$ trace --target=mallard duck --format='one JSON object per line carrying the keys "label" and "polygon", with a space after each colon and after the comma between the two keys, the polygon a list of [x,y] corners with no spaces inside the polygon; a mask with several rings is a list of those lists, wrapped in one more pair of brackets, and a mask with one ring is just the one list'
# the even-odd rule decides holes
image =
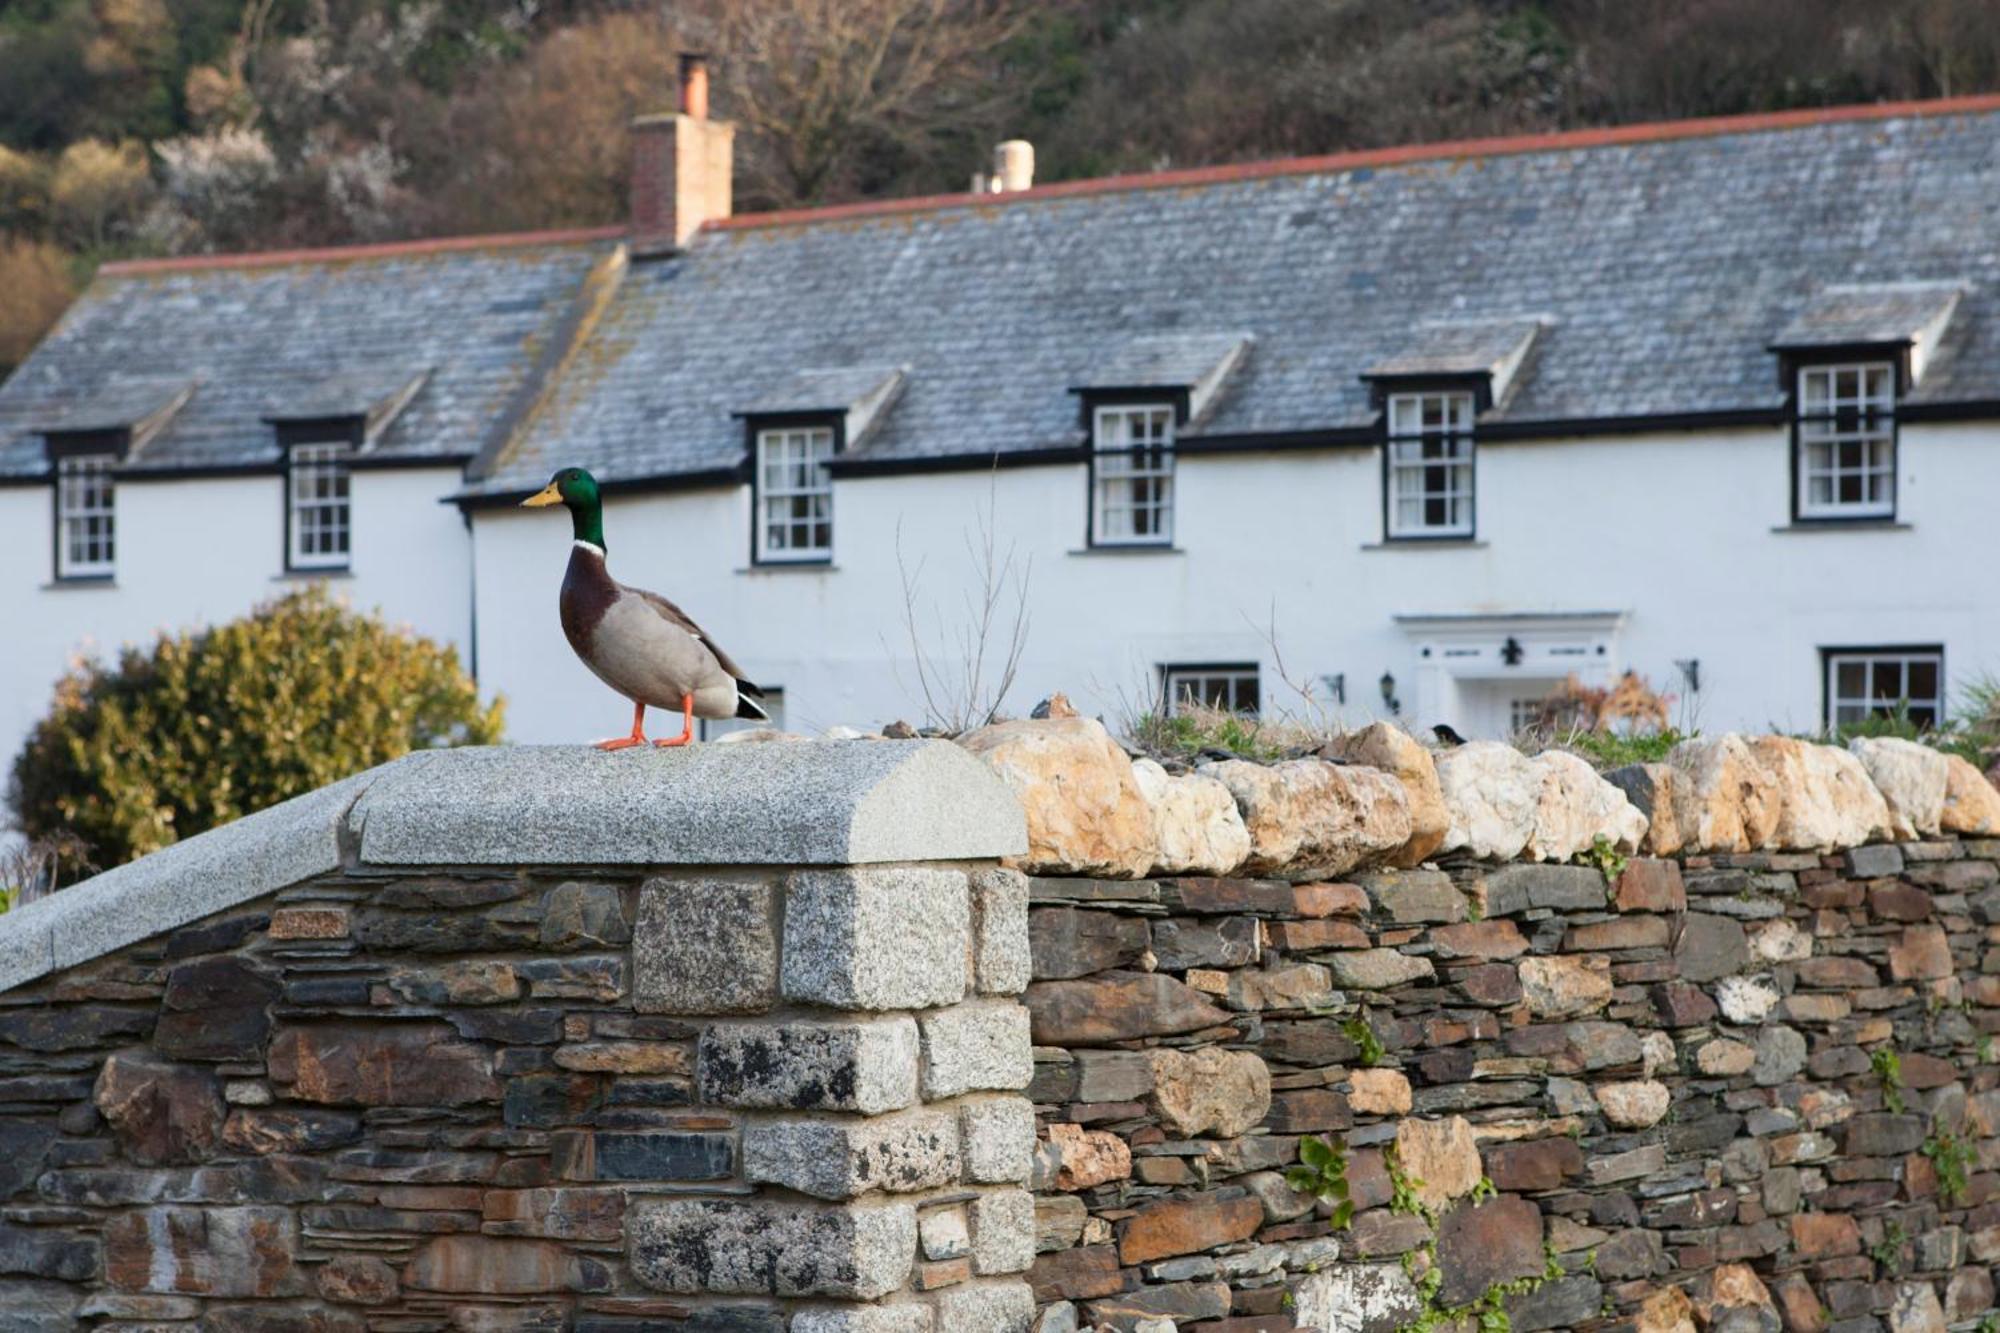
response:
{"label": "mallard duck", "polygon": [[646,744],[643,726],[646,707],[681,710],[684,724],[679,737],[653,741],[659,748],[686,745],[692,738],[694,718],[770,720],[759,702],[763,694],[719,645],[674,603],[655,593],[616,582],[608,573],[599,486],[590,472],[573,467],[559,470],[542,490],[522,502],[524,507],[566,505],[572,517],[574,540],[560,595],[560,618],[566,638],[582,662],[611,688],[634,702],[631,734],[595,743],[600,750],[618,750]]}

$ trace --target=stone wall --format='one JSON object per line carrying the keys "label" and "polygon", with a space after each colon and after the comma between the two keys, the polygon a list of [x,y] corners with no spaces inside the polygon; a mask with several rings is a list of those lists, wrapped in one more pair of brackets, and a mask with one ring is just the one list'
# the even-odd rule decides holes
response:
{"label": "stone wall", "polygon": [[[1274,766],[1210,760],[1178,774],[1128,757],[1086,719],[996,726],[968,740],[1017,791],[1029,816],[1036,1167],[1039,1328],[1361,1331],[1468,1329],[1936,1331],[1998,1327],[1993,1280],[2000,1235],[2000,838],[2000,799],[1970,766],[1902,742],[1865,742],[1851,752],[1776,737],[1721,737],[1682,746],[1669,761],[1600,777],[1579,759],[1476,744],[1436,755],[1384,727]],[[1338,1145],[1348,1210],[1293,1187],[1305,1140]]]}
{"label": "stone wall", "polygon": [[1709,737],[1658,763],[1600,776],[1579,758],[1476,744],[1437,754],[1380,726],[1278,763],[1136,761],[1093,721],[1059,718],[991,727],[962,741],[734,745],[616,755],[561,749],[422,754],[205,835],[0,919],[0,1329],[778,1333],[1390,1330],[1974,1330],[1993,1314],[2000,1227],[2000,797],[1976,772],[1915,746],[1875,741],[1850,752],[1773,737]]}
{"label": "stone wall", "polygon": [[1028,1327],[1034,1228],[1028,1015],[1016,998],[1028,979],[1025,887],[996,857],[1021,850],[1020,819],[997,782],[952,746],[884,743],[818,747],[808,776],[768,746],[612,757],[568,750],[441,754],[379,770],[335,799],[279,808],[79,887],[0,921],[0,965],[17,984],[0,997],[0,1330],[499,1331],[807,1333]]}

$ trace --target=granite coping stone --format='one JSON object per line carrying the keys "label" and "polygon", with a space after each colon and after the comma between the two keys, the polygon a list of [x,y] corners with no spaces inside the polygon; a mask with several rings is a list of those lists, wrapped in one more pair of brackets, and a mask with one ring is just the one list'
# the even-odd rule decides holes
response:
{"label": "granite coping stone", "polygon": [[973,756],[944,741],[852,741],[698,747],[605,753],[585,747],[474,747],[412,754],[183,841],[0,917],[0,992],[345,866],[460,866],[855,865],[888,862],[993,859],[1027,851],[1024,815],[1002,782]]}

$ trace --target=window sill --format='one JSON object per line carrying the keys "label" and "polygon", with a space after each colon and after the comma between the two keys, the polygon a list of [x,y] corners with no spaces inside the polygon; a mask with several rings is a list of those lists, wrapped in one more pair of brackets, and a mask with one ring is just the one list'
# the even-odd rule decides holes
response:
{"label": "window sill", "polygon": [[340,567],[308,568],[288,568],[272,577],[272,582],[286,582],[301,579],[346,579],[354,577],[351,567]]}
{"label": "window sill", "polygon": [[1170,544],[1133,543],[1093,545],[1068,551],[1068,556],[1081,557],[1110,556],[1115,557],[1142,556],[1181,556],[1186,554],[1186,549]]}
{"label": "window sill", "polygon": [[1366,551],[1432,549],[1484,549],[1489,545],[1485,540],[1474,537],[1396,537],[1373,543],[1364,543],[1359,549]]}
{"label": "window sill", "polygon": [[759,562],[733,570],[735,574],[753,576],[757,575],[805,573],[826,573],[837,572],[839,567],[830,560],[811,560]]}
{"label": "window sill", "polygon": [[1770,531],[1775,534],[1787,534],[1853,531],[1892,531],[1913,529],[1913,524],[1891,518],[1805,518],[1795,520],[1789,524],[1774,526]]}
{"label": "window sill", "polygon": [[42,591],[116,590],[118,586],[114,575],[100,575],[96,576],[74,576],[58,577],[40,586]]}

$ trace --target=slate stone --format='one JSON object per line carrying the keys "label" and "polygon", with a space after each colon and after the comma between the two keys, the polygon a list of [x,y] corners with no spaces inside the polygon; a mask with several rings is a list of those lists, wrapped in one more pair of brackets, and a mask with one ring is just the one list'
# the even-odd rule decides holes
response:
{"label": "slate stone", "polygon": [[268,1059],[269,1077],[290,1087],[291,1096],[309,1102],[371,1106],[455,1106],[501,1099],[501,1086],[493,1072],[490,1052],[458,1040],[452,1027],[441,1023],[402,1023],[380,1026],[351,1022],[327,1022],[285,1027],[272,1041]]}
{"label": "slate stone", "polygon": [[238,957],[219,956],[182,964],[170,971],[162,1002],[164,1011],[154,1033],[153,1044],[161,1053],[175,1058],[249,1062],[261,1058],[270,1027],[268,1007],[284,989],[277,976]]}
{"label": "slate stone", "polygon": [[174,932],[168,937],[165,947],[165,957],[171,960],[213,953],[223,953],[237,949],[251,934],[268,929],[271,919],[270,912],[247,912],[197,924]]}
{"label": "slate stone", "polygon": [[1567,1330],[1583,1326],[1600,1314],[1603,1300],[1603,1285],[1588,1275],[1574,1275],[1545,1282],[1534,1290],[1505,1298],[1502,1304],[1509,1317],[1511,1333],[1540,1333],[1544,1330]]}
{"label": "slate stone", "polygon": [[562,1040],[563,1009],[549,1007],[497,1010],[454,1011],[443,1015],[460,1037],[473,1041],[490,1042],[513,1046],[524,1045],[553,1044]]}
{"label": "slate stone", "polygon": [[1123,914],[1070,907],[1032,908],[1028,918],[1032,972],[1035,980],[1068,980],[1134,964],[1150,948],[1150,933],[1147,919]]}
{"label": "slate stone", "polygon": [[102,1255],[102,1245],[96,1237],[49,1229],[0,1224],[0,1273],[81,1282],[96,1279]]}
{"label": "slate stone", "polygon": [[1475,1205],[1462,1204],[1445,1214],[1438,1228],[1437,1259],[1444,1279],[1434,1298],[1441,1306],[1450,1307],[1467,1303],[1497,1284],[1542,1274],[1542,1214],[1536,1205],[1518,1196],[1503,1195]]}
{"label": "slate stone", "polygon": [[540,927],[535,921],[501,919],[483,914],[430,912],[424,913],[366,908],[355,913],[352,928],[357,943],[371,953],[426,953],[489,954],[531,950],[539,945]]}
{"label": "slate stone", "polygon": [[1029,1270],[1028,1277],[1036,1300],[1044,1303],[1062,1300],[1080,1301],[1120,1292],[1124,1285],[1123,1274],[1116,1248],[1108,1243],[1059,1250],[1039,1255]]}
{"label": "slate stone", "polygon": [[563,1292],[594,1292],[610,1290],[615,1283],[610,1269],[598,1260],[544,1240],[473,1235],[443,1235],[429,1241],[413,1255],[400,1274],[402,1284],[412,1291],[478,1295],[513,1296]]}
{"label": "slate stone", "polygon": [[1805,1067],[1807,1056],[1807,1045],[1803,1036],[1791,1028],[1772,1024],[1761,1030],[1755,1047],[1756,1057],[1752,1067],[1752,1076],[1757,1085],[1766,1087],[1785,1082]]}
{"label": "slate stone", "polygon": [[362,1132],[361,1116],[353,1113],[306,1107],[257,1107],[234,1109],[221,1130],[224,1144],[238,1151],[262,1155],[299,1152],[310,1153],[328,1151],[358,1142]]}
{"label": "slate stone", "polygon": [[1697,986],[1688,983],[1668,982],[1651,987],[1650,995],[1655,1011],[1664,1025],[1671,1028],[1697,1027],[1711,1022],[1719,1012],[1715,1001]]}
{"label": "slate stone", "polygon": [[34,1052],[49,1053],[89,1048],[131,1038],[144,1038],[154,1029],[155,1009],[91,1004],[38,1006],[0,1011],[0,1042],[8,1042]]}
{"label": "slate stone", "polygon": [[128,1210],[112,1217],[103,1228],[105,1271],[109,1284],[120,1289],[231,1297],[277,1297],[303,1294],[304,1278],[293,1262],[300,1245],[293,1211],[279,1207],[164,1207]]}
{"label": "slate stone", "polygon": [[735,1142],[732,1134],[696,1132],[620,1133],[599,1131],[594,1136],[594,1172],[577,1178],[604,1181],[697,1181],[726,1179],[735,1172]]}
{"label": "slate stone", "polygon": [[1465,920],[1467,910],[1464,897],[1447,874],[1434,870],[1374,870],[1356,875],[1354,879],[1367,893],[1376,912],[1399,924],[1460,922]]}
{"label": "slate stone", "polygon": [[1850,1119],[1842,1130],[1844,1153],[1850,1157],[1873,1156],[1894,1156],[1915,1152],[1926,1138],[1924,1117],[1912,1114],[1863,1114]]}
{"label": "slate stone", "polygon": [[1568,1178],[1581,1174],[1584,1164],[1582,1149],[1571,1139],[1562,1135],[1542,1139],[1495,1143],[1487,1146],[1483,1152],[1486,1174],[1501,1191],[1543,1192],[1560,1188]]}
{"label": "slate stone", "polygon": [[1609,900],[1604,876],[1594,868],[1540,863],[1519,863],[1498,867],[1482,876],[1486,916],[1512,915],[1533,908],[1551,908],[1559,911],[1604,910]]}
{"label": "slate stone", "polygon": [[1843,856],[1847,875],[1856,879],[1873,879],[1900,875],[1905,865],[1902,849],[1892,843],[1875,843],[1848,849]]}
{"label": "slate stone", "polygon": [[1139,1037],[1178,1034],[1227,1023],[1229,1015],[1175,978],[1155,973],[1112,972],[1089,980],[1039,981],[1032,983],[1021,999],[1031,1013],[1033,1041],[1045,1045],[1096,1045]]}
{"label": "slate stone", "polygon": [[[43,1123],[9,1119],[0,1121],[0,1199],[7,1199],[31,1187],[40,1175],[56,1136],[54,1127]],[[87,1085],[80,1095],[89,1095]]]}
{"label": "slate stone", "polygon": [[226,1113],[219,1082],[211,1071],[197,1066],[171,1064],[141,1050],[114,1053],[103,1064],[93,1095],[96,1106],[110,1124],[126,1157],[143,1165],[197,1162],[216,1154]]}
{"label": "slate stone", "polygon": [[1263,1207],[1255,1198],[1247,1195],[1232,1197],[1204,1194],[1162,1200],[1144,1205],[1117,1225],[1119,1260],[1128,1265],[1176,1255],[1195,1253],[1249,1238],[1263,1224]]}
{"label": "slate stone", "polygon": [[620,999],[625,993],[625,961],[622,957],[576,956],[564,958],[530,958],[518,964],[516,969],[528,985],[530,995],[537,999],[572,999],[605,1002]]}
{"label": "slate stone", "polygon": [[1158,970],[1178,972],[1193,968],[1215,968],[1232,969],[1254,964],[1260,956],[1261,923],[1253,917],[1231,917],[1209,920],[1194,918],[1166,918],[1151,922],[1151,946]]}
{"label": "slate stone", "polygon": [[1708,982],[1743,971],[1748,965],[1750,956],[1744,928],[1737,920],[1704,912],[1689,912],[1684,919],[1674,953],[1682,980],[1690,982]]}

